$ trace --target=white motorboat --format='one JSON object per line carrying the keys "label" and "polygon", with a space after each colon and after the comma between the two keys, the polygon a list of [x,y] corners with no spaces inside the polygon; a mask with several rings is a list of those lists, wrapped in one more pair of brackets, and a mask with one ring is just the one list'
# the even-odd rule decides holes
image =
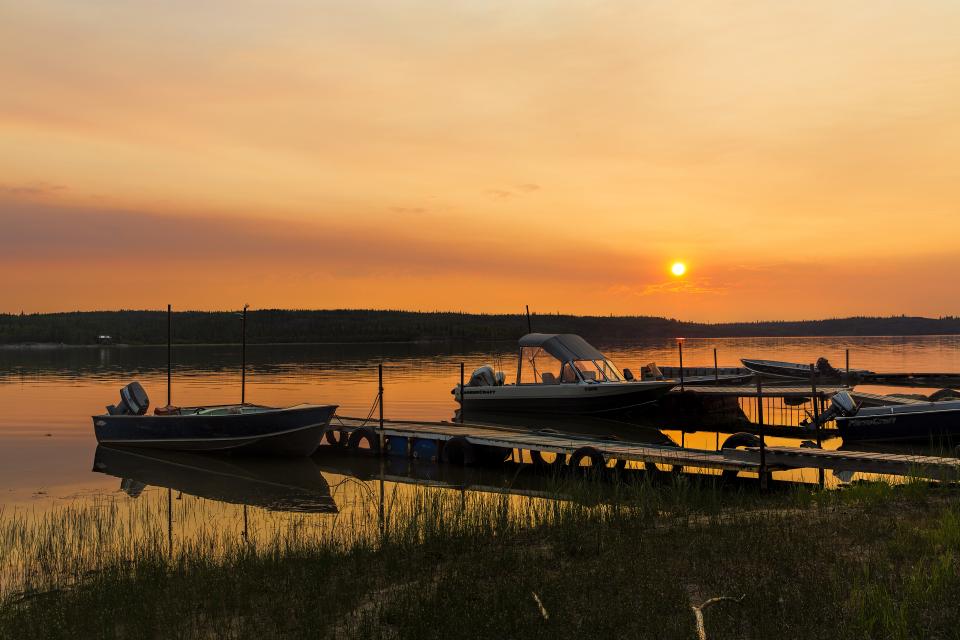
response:
{"label": "white motorboat", "polygon": [[476,369],[463,389],[459,384],[451,391],[468,416],[472,411],[493,412],[532,412],[590,414],[622,411],[654,402],[677,384],[675,380],[646,381],[634,380],[632,375],[623,373],[603,354],[579,336],[572,334],[551,334],[531,333],[520,338],[516,381],[507,385],[504,372],[497,372],[489,365]]}

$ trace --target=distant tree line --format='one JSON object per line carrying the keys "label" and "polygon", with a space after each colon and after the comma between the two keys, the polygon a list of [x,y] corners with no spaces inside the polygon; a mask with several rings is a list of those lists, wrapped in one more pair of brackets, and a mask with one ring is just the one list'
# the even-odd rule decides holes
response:
{"label": "distant tree line", "polygon": [[[399,342],[453,340],[481,341],[514,340],[527,331],[527,318],[521,314],[473,314],[450,312],[419,312],[384,310],[271,310],[248,311],[247,340],[252,343],[329,342]],[[935,318],[901,316],[891,317],[857,317],[801,321],[770,321],[709,324],[646,316],[582,316],[551,314],[532,314],[533,330],[548,333],[577,333],[592,341],[630,340],[648,337],[723,337],[960,334],[960,318],[951,316]],[[27,314],[0,314],[0,344],[47,343],[75,345],[97,344],[100,335],[109,335],[116,344],[163,344],[166,340],[166,313],[162,311],[110,311]],[[185,344],[219,344],[240,342],[241,320],[238,312],[204,312],[186,311],[173,314],[173,342]]]}

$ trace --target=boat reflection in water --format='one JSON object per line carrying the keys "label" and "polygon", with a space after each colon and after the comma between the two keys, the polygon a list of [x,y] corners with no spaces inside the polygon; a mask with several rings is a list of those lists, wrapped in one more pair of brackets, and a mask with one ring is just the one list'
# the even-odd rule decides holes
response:
{"label": "boat reflection in water", "polygon": [[253,506],[275,511],[310,513],[337,513],[337,507],[331,495],[329,486],[317,466],[309,459],[273,459],[140,449],[120,449],[99,445],[96,450],[93,471],[121,478],[121,489],[135,499],[146,486],[167,488],[197,497],[227,503]]}

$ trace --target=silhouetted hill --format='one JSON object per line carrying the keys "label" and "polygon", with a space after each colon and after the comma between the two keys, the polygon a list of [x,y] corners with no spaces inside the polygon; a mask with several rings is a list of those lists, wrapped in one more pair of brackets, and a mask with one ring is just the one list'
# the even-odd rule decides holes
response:
{"label": "silhouetted hill", "polygon": [[[527,331],[526,317],[521,314],[470,314],[450,312],[425,312],[361,310],[258,310],[248,312],[247,338],[251,343],[424,341],[437,340],[513,340]],[[946,317],[940,319],[900,316],[883,318],[861,317],[803,321],[772,321],[712,324],[685,322],[664,318],[640,316],[586,316],[533,314],[533,327],[535,331],[576,333],[595,341],[627,340],[649,337],[717,337],[959,334],[960,318]],[[111,335],[114,343],[135,344],[163,344],[166,339],[166,313],[162,311],[98,311],[15,315],[0,313],[0,344],[47,343],[74,345],[95,344],[99,334]],[[173,319],[173,338],[175,343],[234,343],[240,340],[241,325],[239,314],[234,312],[187,312],[175,312]]]}

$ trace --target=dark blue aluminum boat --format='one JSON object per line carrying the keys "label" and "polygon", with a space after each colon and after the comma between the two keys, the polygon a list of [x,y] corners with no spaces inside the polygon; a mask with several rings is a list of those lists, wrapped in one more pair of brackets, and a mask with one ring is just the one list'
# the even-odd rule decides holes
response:
{"label": "dark blue aluminum boat", "polygon": [[121,389],[121,403],[107,407],[107,414],[92,416],[97,441],[103,445],[186,451],[233,451],[256,454],[292,456],[309,456],[316,450],[338,406],[304,404],[283,408],[246,404],[193,407],[165,407],[157,409],[153,415],[146,415],[149,401],[141,385],[135,382]]}
{"label": "dark blue aluminum boat", "polygon": [[916,443],[951,447],[960,442],[960,401],[923,402],[871,407],[860,407],[847,392],[840,392],[833,396],[830,407],[820,416],[820,424],[835,418],[838,430],[845,444],[862,442],[877,443]]}

